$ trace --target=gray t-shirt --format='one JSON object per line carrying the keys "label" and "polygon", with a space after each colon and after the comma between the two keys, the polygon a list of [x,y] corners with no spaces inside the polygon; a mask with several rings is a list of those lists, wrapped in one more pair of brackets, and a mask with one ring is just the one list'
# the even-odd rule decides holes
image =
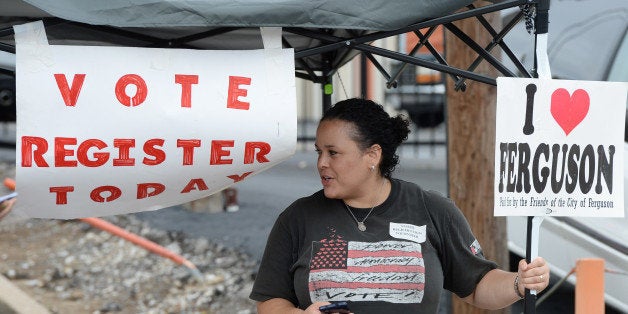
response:
{"label": "gray t-shirt", "polygon": [[[468,296],[486,273],[496,267],[495,263],[486,260],[465,218],[451,200],[433,191],[425,191],[415,184],[392,178],[392,190],[386,201],[375,208],[365,222],[367,231],[358,231],[356,223],[341,200],[326,198],[322,191],[294,202],[279,216],[270,234],[255,283],[250,298],[257,301],[264,301],[274,298],[285,298],[303,310],[315,301],[348,301],[353,313],[437,313],[442,287],[462,297]],[[352,209],[358,220],[362,220],[369,209]]]}

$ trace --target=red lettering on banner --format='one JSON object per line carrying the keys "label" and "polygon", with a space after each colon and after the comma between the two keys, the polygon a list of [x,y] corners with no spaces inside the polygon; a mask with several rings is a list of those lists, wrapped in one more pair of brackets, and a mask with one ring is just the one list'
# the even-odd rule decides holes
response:
{"label": "red lettering on banner", "polygon": [[[47,152],[48,148],[48,143],[45,138],[28,136],[23,136],[22,139],[21,150],[22,154],[21,159],[21,167],[32,167],[33,159],[38,167],[49,167],[48,163],[44,160],[43,154]],[[34,145],[36,148],[32,149]]]}
{"label": "red lettering on banner", "polygon": [[[95,188],[89,193],[89,197],[93,202],[102,203],[106,203],[116,201],[123,195],[123,191],[119,187],[111,185],[103,185]],[[144,182],[136,184],[137,188],[136,193],[136,199],[141,200],[159,195],[166,191],[166,187],[163,183],[155,182]],[[68,193],[75,192],[75,186],[53,186],[49,188],[50,193],[54,193],[56,197],[55,205],[68,205]],[[189,193],[193,191],[198,191],[200,192],[210,190],[203,178],[191,178],[179,194]],[[241,174],[234,174],[226,176],[236,183],[242,181],[254,172],[252,170]]]}
{"label": "red lettering on banner", "polygon": [[226,176],[229,178],[233,180],[235,184],[236,183],[239,182],[243,180],[249,175],[254,172],[251,171],[250,172],[246,172],[241,175],[237,175],[237,174]]}
{"label": "red lettering on banner", "polygon": [[[136,158],[132,157],[132,153],[141,154],[134,150],[136,146],[136,139],[130,138],[114,138],[111,145],[100,139],[87,139],[81,142],[75,137],[55,137],[53,157],[55,167],[77,167],[81,165],[87,167],[100,167],[106,165],[111,159],[113,167],[123,167],[136,166]],[[21,151],[21,167],[50,167],[44,155],[48,152],[49,143],[45,138],[29,136],[22,136]],[[153,166],[161,164],[166,160],[165,139],[153,138],[142,142],[142,165]],[[230,165],[234,163],[234,159],[230,157],[235,144],[235,140],[212,140],[209,144],[209,165]],[[273,150],[268,142],[253,141],[244,143],[242,164],[263,163],[271,162],[267,156]],[[203,142],[199,139],[177,139],[177,147],[182,149],[182,166],[194,165],[195,149],[201,147]]]}
{"label": "red lettering on banner", "polygon": [[182,88],[181,97],[181,107],[190,108],[191,106],[191,98],[192,84],[198,84],[198,75],[193,75],[175,74],[175,83],[180,84]]}
{"label": "red lettering on banner", "polygon": [[65,74],[54,74],[55,79],[60,92],[66,106],[75,106],[83,84],[86,74],[76,74],[74,75],[71,87],[68,84]]}
{"label": "red lettering on banner", "polygon": [[213,140],[211,143],[211,148],[210,165],[232,164],[233,160],[231,159],[223,159],[223,157],[230,155],[230,151],[223,149],[225,147],[234,147],[234,140]]}
{"label": "red lettering on banner", "polygon": [[[141,183],[137,185],[137,199],[141,199],[149,197],[155,196],[165,191],[165,185],[158,183]],[[150,188],[152,191],[148,192]]]}
{"label": "red lettering on banner", "polygon": [[67,193],[69,192],[73,192],[75,187],[71,186],[59,186],[57,187],[50,187],[49,189],[50,193],[56,193],[56,199],[55,204],[59,205],[63,205],[67,204]]}
{"label": "red lettering on banner", "polygon": [[166,155],[164,151],[155,147],[156,146],[163,146],[165,141],[164,139],[150,139],[145,142],[143,148],[144,152],[148,155],[154,157],[154,159],[150,159],[145,156],[143,160],[143,164],[150,165],[157,165],[165,161]]}
{"label": "red lettering on banner", "polygon": [[[138,106],[146,100],[148,92],[148,87],[145,80],[140,75],[134,74],[126,74],[117,80],[114,90],[117,99],[123,106],[132,107]],[[239,99],[248,96],[248,90],[245,86],[251,86],[251,78],[240,76],[229,76],[227,96],[227,108],[243,110],[249,110],[250,103]],[[71,85],[69,84],[66,75],[62,73],[56,73],[54,77],[62,98],[66,106],[72,107],[76,106],[83,85],[87,74],[74,74]],[[192,74],[175,74],[175,84],[181,84],[181,102],[180,106],[183,108],[191,108],[192,104],[192,85],[198,84],[200,76]],[[136,86],[136,93],[132,96],[127,94],[126,88],[130,85]]]}
{"label": "red lettering on banner", "polygon": [[188,193],[193,190],[197,190],[202,191],[207,190],[209,189],[203,179],[199,178],[194,178],[196,179],[191,179],[181,192],[182,193]]}
{"label": "red lettering on banner", "polygon": [[[143,103],[147,96],[148,89],[146,84],[142,77],[138,75],[134,74],[128,74],[121,77],[117,82],[115,88],[115,93],[118,100],[121,104],[128,107],[132,107],[137,106]],[[126,92],[126,87],[129,85],[136,85],[136,92],[134,96],[130,97]]]}
{"label": "red lettering on banner", "polygon": [[191,165],[193,164],[194,154],[194,148],[196,147],[200,147],[201,143],[201,141],[197,139],[187,139],[189,140],[178,139],[177,142],[177,147],[182,147],[183,149],[183,165]]}
{"label": "red lettering on banner", "polygon": [[109,153],[103,152],[97,152],[93,153],[94,160],[89,159],[88,153],[90,148],[95,147],[100,150],[106,148],[107,144],[101,140],[97,139],[88,139],[80,144],[77,150],[77,158],[79,162],[83,165],[87,167],[98,167],[104,165],[108,161],[109,157]]}
{"label": "red lettering on banner", "polygon": [[[244,164],[249,164],[253,163],[255,158],[259,163],[265,163],[270,161],[265,157],[271,150],[271,145],[265,142],[245,142],[244,160]],[[258,150],[257,154],[254,153]]]}
{"label": "red lettering on banner", "polygon": [[135,166],[135,159],[129,157],[130,153],[130,148],[135,147],[135,139],[114,139],[113,146],[119,149],[119,158],[113,159],[113,166]]}
{"label": "red lettering on banner", "polygon": [[229,81],[227,103],[227,108],[235,109],[248,110],[250,105],[249,103],[238,100],[239,97],[246,97],[248,92],[247,89],[240,88],[240,85],[251,85],[251,78],[247,77],[229,76]]}
{"label": "red lettering on banner", "polygon": [[[105,202],[109,202],[113,201],[117,199],[121,196],[122,192],[118,187],[107,185],[109,186],[101,186],[94,189],[90,194],[90,196],[93,201],[101,203]],[[105,197],[101,196],[104,192],[108,192],[109,196]]]}
{"label": "red lettering on banner", "polygon": [[77,167],[77,160],[66,160],[66,157],[74,156],[74,150],[66,149],[66,145],[77,145],[77,138],[55,137],[55,167]]}

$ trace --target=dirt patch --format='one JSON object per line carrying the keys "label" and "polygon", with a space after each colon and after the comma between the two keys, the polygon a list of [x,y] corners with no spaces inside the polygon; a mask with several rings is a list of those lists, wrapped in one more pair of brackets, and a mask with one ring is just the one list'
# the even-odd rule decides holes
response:
{"label": "dirt patch", "polygon": [[202,274],[202,280],[198,279],[186,268],[109,233],[93,227],[79,220],[66,221],[18,218],[11,213],[0,222],[0,272],[28,294],[54,313],[255,313],[255,303],[248,299],[257,265],[248,255],[203,238],[193,238],[182,232],[163,231],[152,228],[131,215],[123,215],[105,218],[110,222],[142,236],[179,254],[194,264]]}

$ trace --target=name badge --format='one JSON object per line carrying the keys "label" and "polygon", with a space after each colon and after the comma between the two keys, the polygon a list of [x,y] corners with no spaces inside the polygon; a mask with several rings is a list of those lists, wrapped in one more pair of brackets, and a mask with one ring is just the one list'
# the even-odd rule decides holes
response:
{"label": "name badge", "polygon": [[393,238],[403,239],[419,243],[425,242],[426,238],[426,225],[418,226],[410,224],[396,223],[390,222],[390,228],[389,233]]}

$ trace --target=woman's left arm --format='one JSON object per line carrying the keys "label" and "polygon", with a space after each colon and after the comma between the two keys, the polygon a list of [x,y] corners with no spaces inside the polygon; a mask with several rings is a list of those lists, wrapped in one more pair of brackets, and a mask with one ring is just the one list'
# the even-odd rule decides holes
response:
{"label": "woman's left arm", "polygon": [[508,272],[498,269],[494,269],[488,272],[481,280],[476,287],[474,293],[462,299],[467,302],[481,308],[493,310],[503,308],[519,300],[520,296],[524,294],[525,289],[540,291],[544,290],[549,284],[549,268],[542,257],[538,257],[528,264],[523,260],[519,261],[518,272]]}

